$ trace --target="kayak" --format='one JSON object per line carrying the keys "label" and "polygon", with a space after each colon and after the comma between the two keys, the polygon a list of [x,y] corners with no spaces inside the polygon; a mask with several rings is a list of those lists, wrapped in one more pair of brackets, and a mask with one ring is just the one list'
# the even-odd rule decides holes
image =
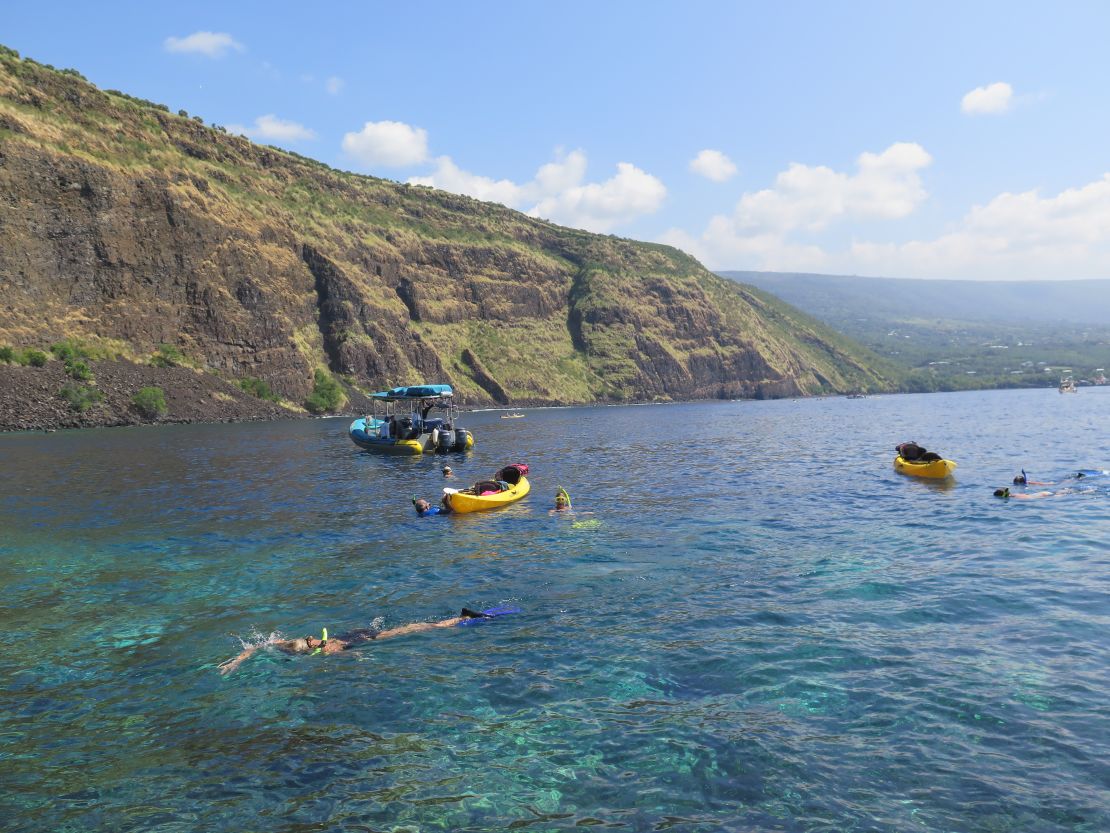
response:
{"label": "kayak", "polygon": [[957,462],[944,459],[921,463],[908,461],[897,455],[893,463],[895,470],[904,474],[927,478],[941,479],[951,476],[957,466]]}
{"label": "kayak", "polygon": [[499,508],[520,500],[530,492],[530,485],[526,477],[521,477],[518,483],[511,486],[508,490],[496,492],[489,494],[475,494],[472,489],[461,490],[457,491],[445,489],[446,500],[454,513],[469,513]]}

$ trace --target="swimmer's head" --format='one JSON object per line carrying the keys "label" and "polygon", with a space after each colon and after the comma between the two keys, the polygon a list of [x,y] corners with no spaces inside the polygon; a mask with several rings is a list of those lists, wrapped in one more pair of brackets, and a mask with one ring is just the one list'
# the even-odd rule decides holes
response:
{"label": "swimmer's head", "polygon": [[430,508],[430,504],[427,500],[423,499],[417,499],[413,501],[414,508],[416,508],[417,512],[422,513],[426,512]]}
{"label": "swimmer's head", "polygon": [[446,465],[442,467],[442,472],[444,476],[448,476],[452,474],[452,470],[450,466]]}
{"label": "swimmer's head", "polygon": [[995,497],[1007,498],[1010,497],[1010,491],[1008,487],[1006,488],[996,489],[993,493]]}
{"label": "swimmer's head", "polygon": [[289,650],[294,653],[305,653],[309,651],[310,647],[308,642],[308,638],[293,639],[289,644]]}
{"label": "swimmer's head", "polygon": [[564,509],[569,508],[570,504],[569,498],[565,492],[561,491],[556,494],[555,501],[555,509]]}
{"label": "swimmer's head", "polygon": [[1085,477],[1086,477],[1085,473],[1081,471],[1077,473],[1076,478],[1077,479],[1081,479]]}
{"label": "swimmer's head", "polygon": [[1016,485],[1026,485],[1027,481],[1026,475],[1022,474],[1014,477],[1012,482]]}

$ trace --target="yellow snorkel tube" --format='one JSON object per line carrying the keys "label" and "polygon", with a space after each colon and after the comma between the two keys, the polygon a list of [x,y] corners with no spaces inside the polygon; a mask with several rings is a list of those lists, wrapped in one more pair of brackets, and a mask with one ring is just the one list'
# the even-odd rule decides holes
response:
{"label": "yellow snorkel tube", "polygon": [[564,500],[568,509],[572,509],[572,503],[568,492],[561,486],[559,486],[556,495],[556,503],[560,503],[560,499]]}
{"label": "yellow snorkel tube", "polygon": [[[322,631],[321,639],[323,643],[326,643],[328,639],[328,632],[325,626]],[[311,656],[321,653],[323,649],[323,645],[314,650],[310,655]]]}

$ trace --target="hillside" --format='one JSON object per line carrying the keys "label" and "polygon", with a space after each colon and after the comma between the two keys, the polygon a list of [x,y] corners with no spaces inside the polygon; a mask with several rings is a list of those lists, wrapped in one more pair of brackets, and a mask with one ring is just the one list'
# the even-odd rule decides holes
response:
{"label": "hillside", "polygon": [[1064,371],[1091,379],[1110,364],[1110,280],[1065,281],[985,282],[879,278],[806,274],[734,271],[720,273],[732,279],[761,287],[878,352],[903,369],[913,371],[906,385],[925,389],[961,387],[1022,386],[1056,384]]}
{"label": "hillside", "polygon": [[[296,410],[322,377],[338,377],[346,394],[421,381],[449,382],[469,404],[585,403],[679,398],[781,396],[893,386],[871,354],[797,313],[787,314],[750,289],[719,278],[676,249],[562,228],[502,207],[435,190],[337,171],[289,152],[255,144],[160,105],[92,86],[71,70],[58,71],[0,50],[0,345],[44,348],[66,338],[82,348],[88,362],[102,355],[145,364],[161,344],[182,357],[176,364],[213,377],[209,406],[215,409],[239,379],[260,380]],[[97,422],[98,404],[82,413],[77,424]]]}

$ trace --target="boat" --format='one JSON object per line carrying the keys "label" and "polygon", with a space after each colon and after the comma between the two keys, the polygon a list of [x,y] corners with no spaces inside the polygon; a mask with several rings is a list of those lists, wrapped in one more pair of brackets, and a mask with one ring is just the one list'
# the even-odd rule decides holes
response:
{"label": "boat", "polygon": [[459,490],[444,488],[444,500],[450,507],[452,512],[463,514],[500,508],[520,500],[530,492],[530,485],[527,478],[528,466],[524,464],[513,464],[504,467],[497,472],[492,480],[481,481],[466,489]]}
{"label": "boat", "polygon": [[[464,451],[472,447],[475,441],[470,431],[457,425],[458,407],[453,400],[453,391],[450,385],[421,385],[395,388],[371,394],[373,412],[352,422],[349,427],[349,435],[352,441],[362,449],[386,453],[419,455],[424,453]],[[444,416],[430,417],[431,412],[438,409]]]}
{"label": "boat", "polygon": [[932,460],[927,462],[917,462],[906,460],[900,455],[895,458],[893,463],[895,470],[903,474],[926,478],[941,479],[951,476],[958,464],[954,461],[945,459]]}
{"label": "boat", "polygon": [[506,414],[502,414],[500,418],[503,419],[507,419],[524,418],[526,414],[520,413],[510,413]]}
{"label": "boat", "polygon": [[1077,393],[1077,388],[1074,379],[1070,376],[1062,377],[1058,388],[1060,393]]}

